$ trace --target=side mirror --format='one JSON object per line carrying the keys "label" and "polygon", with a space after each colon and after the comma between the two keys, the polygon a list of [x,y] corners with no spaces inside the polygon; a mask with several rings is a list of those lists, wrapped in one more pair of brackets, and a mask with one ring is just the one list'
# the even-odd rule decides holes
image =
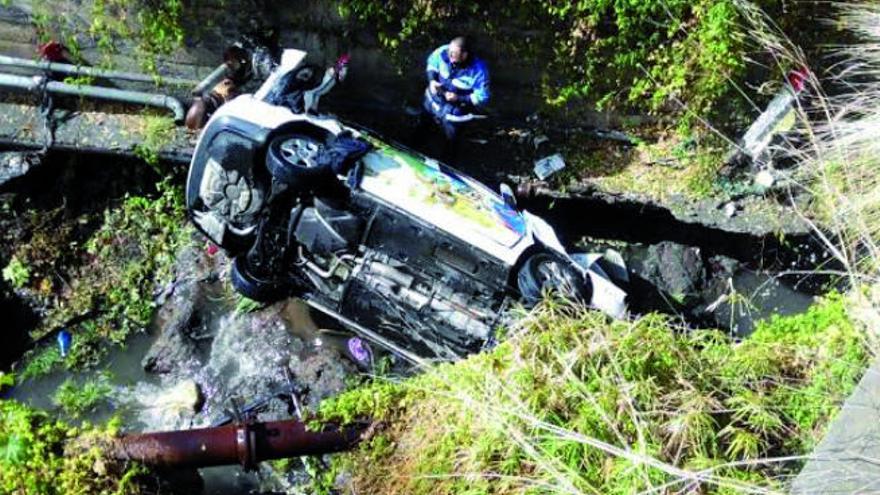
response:
{"label": "side mirror", "polygon": [[505,183],[501,183],[499,187],[499,191],[506,205],[515,210],[517,209],[517,202],[514,193],[512,189],[509,185]]}

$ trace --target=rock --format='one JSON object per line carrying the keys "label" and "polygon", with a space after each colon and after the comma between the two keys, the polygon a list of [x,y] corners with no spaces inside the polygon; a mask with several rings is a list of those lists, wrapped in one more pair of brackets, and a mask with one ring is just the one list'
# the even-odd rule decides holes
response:
{"label": "rock", "polygon": [[196,312],[196,305],[200,298],[200,288],[198,282],[191,281],[180,286],[161,308],[157,320],[160,328],[159,335],[142,360],[141,365],[148,372],[158,374],[167,374],[187,363],[197,359],[197,342],[190,338],[190,334],[197,319]]}
{"label": "rock", "polygon": [[33,168],[40,165],[41,161],[38,155],[34,153],[10,152],[0,153],[0,187],[11,180],[24,175]]}
{"label": "rock", "polygon": [[350,361],[332,348],[322,346],[305,353],[300,353],[291,357],[289,367],[299,383],[307,385],[309,391],[307,405],[315,405],[323,399],[335,395],[342,391],[345,386],[345,379],[349,376],[356,373],[356,369]]}
{"label": "rock", "polygon": [[198,365],[198,340],[193,335],[201,320],[201,307],[206,304],[206,289],[213,278],[211,275],[215,269],[215,259],[211,257],[199,246],[191,245],[180,250],[177,254],[174,281],[158,291],[160,304],[156,320],[158,329],[158,337],[140,363],[146,371],[157,374],[167,374],[180,369],[185,366],[192,367]]}
{"label": "rock", "polygon": [[203,388],[193,379],[187,378],[176,381],[171,381],[164,385],[160,385],[144,382],[139,382],[134,386],[120,392],[118,399],[126,408],[137,412],[137,422],[143,425],[142,430],[171,430],[189,427],[196,416],[203,408],[206,398]]}
{"label": "rock", "polygon": [[691,303],[696,299],[700,299],[700,291],[705,282],[705,268],[703,263],[700,248],[669,242],[662,242],[650,247],[643,265],[644,273],[641,275],[651,282],[659,289],[668,294],[677,302],[683,304]]}
{"label": "rock", "polygon": [[534,149],[537,150],[541,145],[546,143],[550,141],[549,137],[544,134],[543,134],[533,137],[532,142]]}
{"label": "rock", "polygon": [[174,415],[189,415],[197,413],[201,408],[204,402],[204,397],[202,393],[201,388],[195,381],[188,379],[179,382],[170,388],[159,392],[158,395],[142,397],[138,399],[143,405],[149,408],[159,409],[163,414]]}

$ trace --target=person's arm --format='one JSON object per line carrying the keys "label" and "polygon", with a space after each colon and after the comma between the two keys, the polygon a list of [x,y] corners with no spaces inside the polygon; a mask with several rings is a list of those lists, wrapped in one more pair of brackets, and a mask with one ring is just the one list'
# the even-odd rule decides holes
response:
{"label": "person's arm", "polygon": [[490,96],[489,83],[489,76],[487,66],[481,62],[477,65],[477,69],[473,86],[473,90],[469,97],[471,103],[475,106],[480,106],[485,105],[488,101]]}
{"label": "person's arm", "polygon": [[428,82],[435,81],[439,82],[440,76],[440,69],[442,62],[441,53],[446,49],[445,45],[438,48],[431,53],[428,58],[427,61],[426,73]]}

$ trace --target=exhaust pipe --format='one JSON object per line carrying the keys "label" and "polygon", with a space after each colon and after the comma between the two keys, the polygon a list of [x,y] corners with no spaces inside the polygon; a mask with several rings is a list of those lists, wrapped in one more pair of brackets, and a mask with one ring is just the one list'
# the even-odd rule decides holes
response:
{"label": "exhaust pipe", "polygon": [[113,440],[107,450],[109,456],[121,461],[134,461],[157,467],[191,468],[238,464],[247,469],[254,469],[260,461],[337,452],[348,450],[356,445],[368,427],[365,423],[344,427],[328,426],[320,431],[309,431],[303,422],[296,420],[286,420],[261,423],[241,423],[209,428],[125,435]]}
{"label": "exhaust pipe", "polygon": [[[104,70],[95,68],[48,61],[37,61],[14,57],[0,55],[0,66],[7,66],[30,69],[41,71],[49,71],[67,74],[88,76],[100,78],[153,83],[157,80],[153,76],[136,73],[118,71]],[[195,85],[198,81],[178,78],[159,76],[161,81],[170,85],[189,86]]]}
{"label": "exhaust pipe", "polygon": [[174,114],[174,120],[178,123],[183,122],[185,115],[184,107],[176,98],[166,95],[93,86],[72,85],[56,81],[45,81],[43,77],[28,77],[5,74],[0,74],[0,87],[17,88],[33,92],[40,91],[44,86],[46,91],[52,94],[59,94],[86,97],[166,108]]}

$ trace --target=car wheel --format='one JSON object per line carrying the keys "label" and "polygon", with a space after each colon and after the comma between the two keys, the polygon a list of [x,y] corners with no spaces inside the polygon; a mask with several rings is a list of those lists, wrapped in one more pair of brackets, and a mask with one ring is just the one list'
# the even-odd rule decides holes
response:
{"label": "car wheel", "polygon": [[250,143],[233,132],[219,132],[210,139],[209,146],[197,153],[190,167],[186,189],[186,206],[190,217],[196,226],[216,244],[232,253],[239,253],[253,243],[253,236],[268,196],[269,180],[262,171],[252,166]]}
{"label": "car wheel", "polygon": [[285,294],[285,285],[276,279],[267,279],[257,276],[252,269],[245,255],[241,255],[234,258],[231,268],[230,276],[232,285],[235,290],[242,295],[250,299],[260,302],[273,302],[282,298]]}
{"label": "car wheel", "polygon": [[539,253],[528,258],[519,271],[517,278],[517,284],[524,302],[529,305],[537,304],[541,299],[545,291],[555,292],[565,298],[583,302],[589,300],[589,291],[588,282],[577,269],[573,267],[569,261],[557,255],[549,253]]}
{"label": "car wheel", "polygon": [[266,158],[267,167],[273,177],[280,182],[295,187],[310,187],[320,178],[329,176],[332,171],[331,165],[325,156],[326,149],[325,140],[306,134],[299,133],[279,136],[271,141]]}

